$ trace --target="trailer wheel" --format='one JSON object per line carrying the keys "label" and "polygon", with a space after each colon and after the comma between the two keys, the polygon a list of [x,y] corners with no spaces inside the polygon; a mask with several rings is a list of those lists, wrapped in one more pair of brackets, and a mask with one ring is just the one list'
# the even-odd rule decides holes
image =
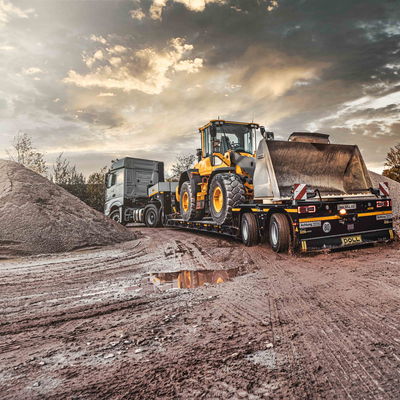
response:
{"label": "trailer wheel", "polygon": [[150,228],[158,227],[160,224],[160,215],[159,211],[155,205],[149,205],[145,210],[145,216],[144,221],[146,226]]}
{"label": "trailer wheel", "polygon": [[203,218],[204,214],[204,210],[196,210],[196,194],[192,190],[192,186],[190,181],[186,181],[181,185],[180,196],[180,213],[184,221],[199,220]]}
{"label": "trailer wheel", "polygon": [[241,233],[242,241],[246,246],[250,246],[257,245],[259,241],[257,221],[255,215],[251,213],[246,213],[242,215],[241,222]]}
{"label": "trailer wheel", "polygon": [[289,247],[290,241],[290,233],[289,222],[287,218],[284,214],[276,213],[272,215],[270,220],[269,233],[269,238],[271,246],[274,252],[280,253],[281,252],[287,252]]}
{"label": "trailer wheel", "polygon": [[214,176],[211,182],[209,192],[209,207],[212,218],[219,225],[230,222],[232,218],[232,209],[245,201],[245,189],[240,177],[235,174],[223,173],[219,173]]}

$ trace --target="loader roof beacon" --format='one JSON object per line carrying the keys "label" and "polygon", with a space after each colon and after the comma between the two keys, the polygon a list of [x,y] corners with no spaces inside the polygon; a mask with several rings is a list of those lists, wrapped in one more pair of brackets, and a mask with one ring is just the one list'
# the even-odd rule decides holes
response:
{"label": "loader roof beacon", "polygon": [[161,178],[154,186],[149,185],[146,203],[135,215],[150,228],[160,225],[221,233],[240,238],[248,247],[267,240],[275,252],[320,250],[354,246],[363,244],[388,241],[394,239],[391,202],[387,185],[383,181],[378,188],[373,188],[364,162],[358,147],[354,145],[330,144],[329,135],[319,133],[293,132],[287,141],[274,140],[274,134],[258,124],[218,120],[211,121],[200,128],[201,147],[197,152],[198,160],[194,167],[182,173],[177,183],[163,182]]}

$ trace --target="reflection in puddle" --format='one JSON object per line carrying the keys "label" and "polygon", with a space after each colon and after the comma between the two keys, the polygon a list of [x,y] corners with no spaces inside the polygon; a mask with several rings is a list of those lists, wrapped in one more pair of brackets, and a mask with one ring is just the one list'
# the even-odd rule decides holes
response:
{"label": "reflection in puddle", "polygon": [[157,273],[151,274],[150,280],[154,285],[159,286],[173,288],[194,288],[208,284],[218,284],[229,280],[238,275],[238,268],[225,270],[207,270],[193,271],[187,270],[175,272]]}

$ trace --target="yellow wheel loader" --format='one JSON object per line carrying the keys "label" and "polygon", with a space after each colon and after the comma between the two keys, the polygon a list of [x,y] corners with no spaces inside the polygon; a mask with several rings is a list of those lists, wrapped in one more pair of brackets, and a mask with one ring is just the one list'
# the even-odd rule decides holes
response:
{"label": "yellow wheel loader", "polygon": [[253,177],[255,166],[256,143],[258,130],[264,137],[265,129],[257,124],[219,120],[211,120],[209,123],[199,129],[201,137],[201,148],[197,151],[198,161],[194,168],[184,172],[180,177],[179,184],[176,190],[176,196],[180,206],[180,213],[184,221],[201,220],[206,216],[211,217],[218,224],[222,225],[230,222],[232,217],[232,209],[239,205],[253,199]]}

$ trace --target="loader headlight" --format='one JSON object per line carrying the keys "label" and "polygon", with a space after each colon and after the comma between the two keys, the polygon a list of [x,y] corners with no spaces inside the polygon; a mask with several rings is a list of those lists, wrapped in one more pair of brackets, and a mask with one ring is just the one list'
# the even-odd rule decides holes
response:
{"label": "loader headlight", "polygon": [[346,215],[347,214],[347,210],[343,208],[339,210],[339,214],[342,216]]}

